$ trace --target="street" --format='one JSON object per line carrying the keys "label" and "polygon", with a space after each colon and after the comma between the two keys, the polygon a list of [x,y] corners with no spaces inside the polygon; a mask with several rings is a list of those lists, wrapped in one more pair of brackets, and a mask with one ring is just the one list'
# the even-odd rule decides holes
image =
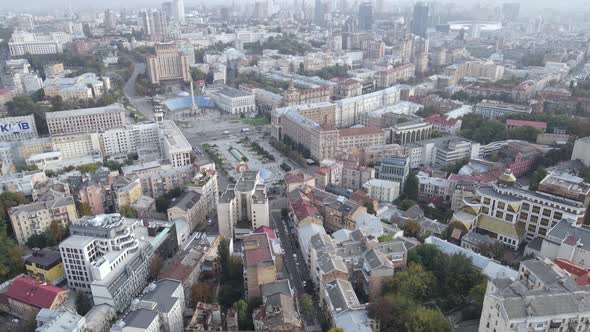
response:
{"label": "street", "polygon": [[123,89],[124,95],[129,99],[130,103],[134,106],[136,110],[144,115],[148,120],[152,120],[154,115],[153,108],[151,101],[149,97],[138,96],[136,90],[136,81],[139,74],[145,73],[146,67],[144,63],[136,62],[134,60],[134,70],[128,81],[126,83]]}
{"label": "street", "polygon": [[[285,276],[289,278],[296,295],[299,299],[299,305],[303,296],[306,292],[306,285],[304,285],[304,281],[309,284],[307,288],[311,288],[311,280],[308,279],[309,273],[304,257],[298,245],[298,239],[290,227],[287,219],[283,219],[281,215],[281,208],[287,206],[286,199],[282,198],[271,201],[271,211],[270,216],[272,221],[272,225],[281,242],[284,253],[283,257],[284,271]],[[305,331],[321,331],[320,326],[317,320],[317,315],[311,315],[312,319],[305,322]],[[314,307],[313,309],[316,313],[322,310],[319,305],[319,301],[313,301]]]}

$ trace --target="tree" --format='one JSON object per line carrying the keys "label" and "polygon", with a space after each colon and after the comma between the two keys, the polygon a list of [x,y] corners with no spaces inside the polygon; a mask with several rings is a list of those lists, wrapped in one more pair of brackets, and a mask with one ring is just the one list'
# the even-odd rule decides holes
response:
{"label": "tree", "polygon": [[418,238],[420,235],[422,230],[420,225],[416,221],[412,220],[409,220],[403,225],[402,230],[404,231],[404,235],[410,237]]}
{"label": "tree", "polygon": [[378,240],[380,243],[393,241],[394,240],[394,236],[390,234],[385,234],[378,237]]}
{"label": "tree", "polygon": [[304,294],[302,297],[301,301],[301,305],[303,313],[306,317],[308,317],[312,314],[313,308],[313,301],[312,296],[308,294]]}
{"label": "tree", "polygon": [[364,208],[365,206],[367,210],[367,213],[372,215],[376,215],[376,212],[374,207],[372,203],[373,202],[367,202],[364,204]]}
{"label": "tree", "polygon": [[530,126],[521,126],[523,127],[518,127],[512,128],[507,131],[507,134],[508,138],[527,141],[530,142],[535,142],[537,138],[537,136],[542,132],[538,129]]}
{"label": "tree", "polygon": [[379,320],[382,331],[404,331],[404,323],[407,318],[408,313],[414,311],[416,307],[416,303],[409,299],[390,293],[384,293],[384,295],[373,300],[369,303],[369,312],[371,316]]}
{"label": "tree", "polygon": [[506,248],[500,241],[496,241],[492,244],[485,244],[485,243],[480,246],[480,254],[484,255],[485,256],[500,261],[503,259],[505,250]]}
{"label": "tree", "polygon": [[159,254],[155,254],[150,258],[149,273],[150,277],[152,280],[156,280],[163,266],[163,261],[160,255]]}
{"label": "tree", "polygon": [[76,292],[75,295],[75,302],[76,310],[79,315],[83,316],[91,309],[93,305],[91,300],[87,295],[82,292]]}
{"label": "tree", "polygon": [[136,210],[132,207],[128,206],[122,206],[121,208],[120,206],[120,211],[119,211],[121,215],[127,218],[137,218],[138,214]]}
{"label": "tree", "polygon": [[344,332],[344,329],[342,328],[336,327],[332,327],[334,328],[331,328],[327,331],[330,332]]}
{"label": "tree", "polygon": [[193,306],[194,308],[199,302],[203,302],[206,303],[210,302],[210,294],[209,287],[206,283],[202,282],[198,282],[194,284],[193,284],[191,288],[191,298]]}
{"label": "tree", "polygon": [[52,241],[56,243],[60,243],[65,237],[66,233],[66,230],[60,221],[54,220],[50,223],[49,229],[49,233],[48,235],[52,240]]}
{"label": "tree", "polygon": [[7,222],[4,220],[0,220],[0,282],[3,282],[19,274],[23,271],[24,265],[22,258],[24,251],[22,247],[17,245],[17,243],[11,238],[7,236]]}
{"label": "tree", "polygon": [[94,215],[91,207],[88,203],[80,203],[78,207],[78,211],[80,216],[90,216]]}
{"label": "tree", "polygon": [[547,172],[545,168],[543,167],[539,167],[532,175],[529,180],[529,189],[532,190],[537,190],[538,188],[539,183],[547,176]]}
{"label": "tree", "polygon": [[415,174],[411,173],[409,173],[407,178],[405,182],[403,191],[406,199],[410,199],[416,201],[418,200],[418,191],[419,183],[418,179]]}
{"label": "tree", "polygon": [[170,203],[169,199],[167,198],[163,195],[156,198],[155,203],[156,211],[161,213],[165,213],[169,207]]}
{"label": "tree", "polygon": [[39,234],[33,234],[27,239],[26,243],[27,247],[31,248],[45,248],[47,245],[48,239],[46,233],[43,233]]}
{"label": "tree", "polygon": [[8,210],[13,207],[20,205],[27,204],[28,200],[20,193],[10,192],[6,192],[0,193],[0,220],[4,221],[8,220]]}
{"label": "tree", "polygon": [[30,171],[36,171],[40,169],[36,166],[38,165],[32,164],[34,165],[23,165],[17,166],[17,172]]}
{"label": "tree", "polygon": [[52,97],[51,100],[51,109],[53,112],[57,111],[61,111],[65,110],[65,104],[62,97],[58,95],[59,96]]}
{"label": "tree", "polygon": [[448,321],[436,310],[420,307],[414,311],[409,313],[408,319],[404,325],[407,332],[451,332],[451,327]]}
{"label": "tree", "polygon": [[192,68],[191,71],[191,77],[193,81],[206,80],[207,76],[207,74],[197,68]]}
{"label": "tree", "polygon": [[230,244],[229,240],[222,238],[218,246],[218,255],[220,264],[222,271],[228,269],[230,256],[229,248],[229,244]]}
{"label": "tree", "polygon": [[430,272],[425,270],[423,266],[419,264],[411,263],[407,269],[396,274],[393,278],[386,281],[383,287],[386,293],[390,292],[416,301],[423,301],[429,298],[430,292],[436,282],[434,275]]}
{"label": "tree", "polygon": [[399,204],[399,208],[404,211],[406,211],[415,205],[416,205],[416,202],[414,200],[410,199],[403,199]]}
{"label": "tree", "polygon": [[88,164],[84,164],[76,167],[77,170],[83,173],[95,173],[98,169],[100,167],[100,163],[90,163]]}
{"label": "tree", "polygon": [[236,303],[236,309],[238,316],[238,323],[240,330],[251,330],[252,320],[251,316],[249,313],[248,303],[243,298]]}
{"label": "tree", "polygon": [[462,124],[460,136],[473,140],[482,144],[488,144],[495,141],[505,140],[506,136],[506,128],[504,124],[496,120],[489,120],[480,115],[472,114],[467,114],[462,119]]}
{"label": "tree", "polygon": [[470,289],[468,294],[468,298],[469,302],[473,303],[478,306],[480,310],[483,305],[483,303],[487,287],[487,279],[484,279],[484,280]]}

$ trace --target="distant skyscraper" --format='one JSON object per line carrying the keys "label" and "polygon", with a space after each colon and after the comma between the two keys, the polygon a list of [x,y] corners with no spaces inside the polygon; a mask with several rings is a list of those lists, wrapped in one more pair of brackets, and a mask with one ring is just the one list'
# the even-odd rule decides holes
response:
{"label": "distant skyscraper", "polygon": [[166,15],[163,11],[158,10],[154,11],[152,10],[141,12],[141,16],[143,25],[144,33],[150,40],[157,41],[162,41],[166,39],[168,34],[168,25]]}
{"label": "distant skyscraper", "polygon": [[169,1],[162,3],[162,10],[166,15],[169,18],[179,23],[183,23],[185,16],[184,4],[183,0],[172,0],[174,1]]}
{"label": "distant skyscraper", "polygon": [[360,4],[359,9],[358,15],[359,19],[359,28],[362,30],[366,31],[371,30],[373,23],[373,11],[371,2],[364,2]]}
{"label": "distant skyscraper", "polygon": [[111,10],[109,9],[104,12],[104,24],[105,28],[110,29],[114,29],[116,26],[116,18],[114,12]]}
{"label": "distant skyscraper", "polygon": [[180,23],[184,23],[185,17],[185,13],[184,0],[174,0],[175,9],[176,9],[175,15],[175,19]]}
{"label": "distant skyscraper", "polygon": [[410,31],[414,34],[422,37],[426,37],[426,33],[428,25],[429,8],[427,4],[422,2],[417,2],[414,8]]}
{"label": "distant skyscraper", "polygon": [[503,3],[502,8],[502,15],[505,19],[510,20],[514,20],[518,18],[519,16],[520,4],[518,3]]}
{"label": "distant skyscraper", "polygon": [[324,0],[315,0],[314,17],[314,23],[319,26],[324,26],[325,22],[325,14],[324,10],[325,10]]}

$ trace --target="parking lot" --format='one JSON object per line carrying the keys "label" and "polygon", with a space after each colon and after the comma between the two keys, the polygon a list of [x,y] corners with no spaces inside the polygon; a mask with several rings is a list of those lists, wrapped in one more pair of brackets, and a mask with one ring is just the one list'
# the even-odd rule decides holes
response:
{"label": "parking lot", "polygon": [[[248,132],[238,136],[232,135],[228,135],[219,139],[215,139],[204,143],[210,146],[210,148],[217,152],[224,164],[223,168],[227,171],[228,175],[237,179],[238,173],[237,166],[244,160],[250,170],[260,170],[260,175],[266,183],[272,183],[282,179],[285,172],[280,168],[283,158],[279,152],[270,145],[261,132]],[[264,156],[256,151],[251,145],[252,141],[258,143],[260,147],[274,157],[274,161],[268,159]]]}

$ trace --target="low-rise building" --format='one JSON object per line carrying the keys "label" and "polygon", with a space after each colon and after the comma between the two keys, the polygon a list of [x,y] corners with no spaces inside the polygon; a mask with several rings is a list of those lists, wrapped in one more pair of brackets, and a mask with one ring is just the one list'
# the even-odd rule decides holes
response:
{"label": "low-rise building", "polygon": [[70,295],[70,291],[26,276],[20,276],[6,283],[5,291],[0,294],[7,302],[8,313],[21,319],[30,320],[34,319],[41,309],[59,309],[68,299]]}
{"label": "low-rise building", "polygon": [[574,148],[572,153],[571,160],[580,160],[586,167],[590,167],[590,137],[583,137],[585,138],[580,138],[575,141]]}
{"label": "low-rise building", "polygon": [[446,117],[439,114],[428,116],[425,120],[433,126],[433,130],[441,132],[453,134],[454,135],[458,133],[461,128],[462,123],[462,119],[455,119]]}
{"label": "low-rise building", "polygon": [[41,250],[33,250],[32,254],[28,255],[24,258],[26,274],[40,281],[49,283],[55,285],[59,284],[66,279],[64,267],[61,256],[59,252],[46,249]]}
{"label": "low-rise building", "polygon": [[47,78],[43,83],[43,89],[47,97],[60,97],[65,101],[87,100],[101,97],[105,93],[111,88],[110,83],[110,79],[107,77],[100,77],[93,73],[86,73],[79,76],[73,77],[64,77],[60,76]]}
{"label": "low-rise building", "polygon": [[529,114],[532,112],[532,108],[527,105],[519,105],[506,103],[498,101],[490,100],[484,100],[475,105],[474,114],[478,114],[483,116],[484,118],[495,119],[514,114]]}
{"label": "low-rise building", "polygon": [[298,312],[294,292],[291,287],[288,279],[284,279],[261,285],[261,291],[262,305],[254,310],[253,314],[253,319],[255,331],[286,331],[303,332],[304,328],[303,321]]}
{"label": "low-rise building", "polygon": [[230,114],[252,113],[256,110],[255,97],[254,95],[232,87],[224,85],[215,85],[207,88],[207,93],[220,109]]}
{"label": "low-rise building", "polygon": [[376,179],[372,179],[363,184],[363,187],[367,192],[370,197],[375,199],[381,202],[392,202],[398,198],[400,193],[400,183],[392,181]]}
{"label": "low-rise building", "polygon": [[168,220],[173,221],[179,218],[184,219],[189,225],[189,229],[192,230],[196,228],[201,228],[206,225],[206,219],[208,210],[205,199],[203,199],[201,195],[192,190],[185,193],[175,201],[175,204],[167,210]]}

